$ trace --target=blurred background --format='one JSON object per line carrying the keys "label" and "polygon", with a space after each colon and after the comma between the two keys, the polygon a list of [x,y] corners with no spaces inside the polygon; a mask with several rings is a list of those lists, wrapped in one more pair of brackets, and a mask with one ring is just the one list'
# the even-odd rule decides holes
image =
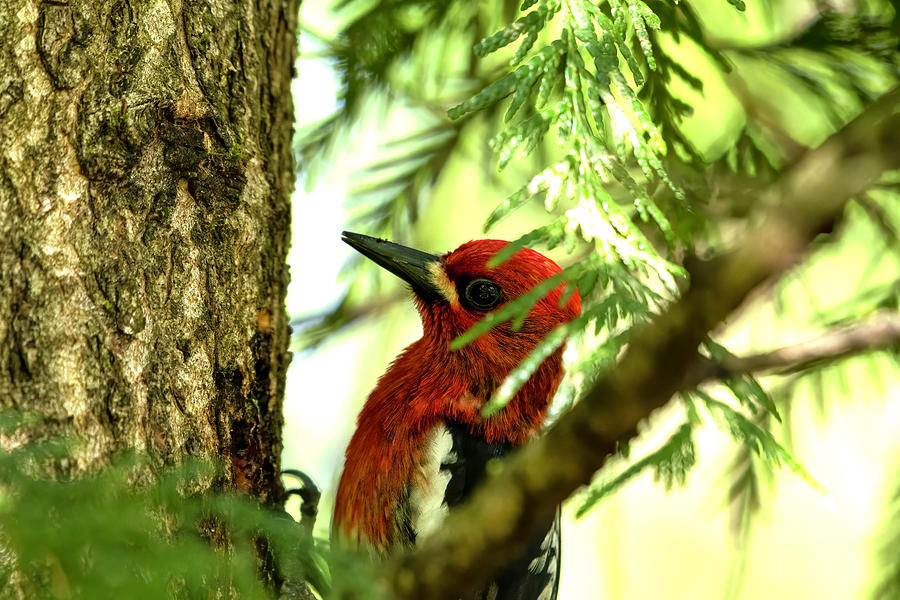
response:
{"label": "blurred background", "polygon": [[[473,116],[451,121],[446,113],[507,71],[516,45],[480,59],[471,46],[521,15],[514,3],[492,0],[484,2],[305,2],[302,9],[301,55],[294,84],[300,174],[293,204],[292,281],[287,303],[295,331],[286,399],[283,466],[311,472],[323,491],[317,533],[328,538],[333,496],[357,412],[389,362],[421,333],[417,314],[402,283],[362,261],[339,240],[342,228],[384,237],[434,253],[446,252],[471,239],[486,237],[514,240],[574,205],[565,195],[548,212],[540,198],[528,201],[486,235],[481,228],[496,206],[570,151],[571,142],[552,129],[529,156],[515,155],[500,173],[490,140],[502,127],[508,100]],[[712,418],[694,430],[696,462],[682,484],[662,485],[649,469],[575,520],[576,496],[565,508],[561,599],[838,598],[888,597],[882,585],[900,554],[896,495],[900,485],[900,373],[896,352],[880,352],[760,380],[778,406],[784,421],[764,423],[820,485],[754,457]],[[742,196],[752,178],[772,177],[804,148],[815,146],[897,80],[897,17],[891,2],[750,1],[743,12],[724,0],[681,2],[699,26],[677,35],[663,27],[653,34],[655,60],[675,76],[647,80],[640,90],[670,151],[664,167],[701,201],[696,205],[711,223],[692,230],[693,243],[665,251],[674,261],[685,248],[704,255],[726,247],[745,230],[757,199]],[[888,186],[851,205],[842,227],[817,243],[806,264],[758,295],[716,334],[717,340],[739,356],[809,339],[829,327],[885,309],[896,310],[900,269],[899,213],[896,190]],[[682,422],[681,408],[673,405],[655,415],[630,451],[638,457],[658,446]],[[583,248],[544,250],[562,265],[572,264]],[[560,35],[557,19],[542,31],[535,48]],[[627,38],[639,54],[640,36],[629,29]],[[727,390],[709,385],[708,393],[727,400]],[[575,377],[566,388],[575,396],[581,382]],[[572,341],[576,354],[589,342]],[[666,189],[649,188],[656,198]]]}

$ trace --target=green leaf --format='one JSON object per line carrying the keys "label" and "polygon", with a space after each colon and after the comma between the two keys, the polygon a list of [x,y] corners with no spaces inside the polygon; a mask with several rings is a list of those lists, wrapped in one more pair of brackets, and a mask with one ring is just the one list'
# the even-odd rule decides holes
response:
{"label": "green leaf", "polygon": [[564,238],[566,222],[564,218],[560,218],[541,227],[536,228],[513,241],[495,254],[487,263],[488,268],[495,268],[502,264],[522,248],[530,247],[542,244],[551,249],[557,245]]}
{"label": "green leaf", "polygon": [[[751,374],[743,374],[727,378],[722,381],[729,389],[738,401],[748,406],[754,411],[760,406],[770,413],[778,422],[782,421],[774,401]],[[736,357],[724,347],[711,339],[707,339],[703,344],[714,361],[723,362]]]}
{"label": "green leaf", "polygon": [[825,489],[806,469],[794,455],[780,444],[769,431],[761,428],[739,412],[728,405],[713,398],[704,392],[697,390],[692,392],[702,398],[708,409],[713,409],[723,417],[730,432],[735,439],[743,443],[753,452],[774,466],[785,465],[815,490],[821,493],[825,493]]}
{"label": "green leaf", "polygon": [[688,471],[695,465],[695,451],[692,436],[692,426],[689,422],[681,425],[677,431],[657,450],[630,465],[623,471],[610,479],[591,484],[590,488],[584,494],[580,505],[575,514],[575,518],[581,518],[597,504],[648,468],[656,468],[656,476],[668,488],[674,484],[683,485]]}
{"label": "green leaf", "polygon": [[558,2],[545,2],[535,10],[525,15],[503,29],[480,41],[474,48],[476,54],[483,57],[513,42],[522,35],[526,34],[526,40],[531,39],[522,55],[530,48],[536,38],[537,34],[559,9],[560,5]]}
{"label": "green leaf", "polygon": [[[483,408],[481,413],[483,417],[489,417],[495,414],[507,404],[540,366],[546,358],[562,346],[568,336],[574,332],[583,331],[592,320],[604,318],[609,309],[609,302],[602,302],[593,306],[571,321],[557,327],[546,336],[536,347],[506,378],[500,387],[489,400]],[[565,302],[564,294],[559,303]]]}

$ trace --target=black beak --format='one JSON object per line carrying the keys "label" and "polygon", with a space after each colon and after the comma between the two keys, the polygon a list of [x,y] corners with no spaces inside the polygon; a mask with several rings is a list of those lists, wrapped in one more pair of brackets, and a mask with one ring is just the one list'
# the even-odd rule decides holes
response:
{"label": "black beak", "polygon": [[416,294],[424,300],[431,302],[444,299],[444,295],[434,281],[434,265],[440,262],[440,257],[426,253],[381,239],[345,231],[342,234],[342,240],[375,263],[393,273],[410,284]]}

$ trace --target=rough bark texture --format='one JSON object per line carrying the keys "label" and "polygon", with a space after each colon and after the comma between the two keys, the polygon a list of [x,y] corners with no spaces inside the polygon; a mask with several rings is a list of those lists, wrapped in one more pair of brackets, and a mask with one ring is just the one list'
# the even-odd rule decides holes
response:
{"label": "rough bark texture", "polygon": [[61,469],[72,473],[102,466],[116,450],[128,448],[148,453],[156,465],[176,463],[186,455],[224,459],[228,484],[268,502],[279,502],[283,382],[289,356],[284,298],[288,281],[289,197],[293,186],[291,74],[296,52],[296,18],[299,0],[0,0],[0,407],[40,412],[47,419],[40,434],[76,433],[87,441]]}

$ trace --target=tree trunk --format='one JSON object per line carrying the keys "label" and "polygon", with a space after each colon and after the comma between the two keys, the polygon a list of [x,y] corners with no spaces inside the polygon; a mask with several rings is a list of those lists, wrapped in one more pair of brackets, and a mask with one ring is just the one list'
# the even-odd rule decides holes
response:
{"label": "tree trunk", "polygon": [[32,435],[76,434],[86,441],[59,469],[69,475],[103,466],[115,451],[132,448],[150,456],[153,465],[177,464],[185,455],[219,459],[225,464],[225,483],[270,503],[281,502],[280,463],[283,396],[289,334],[284,302],[288,279],[289,197],[293,187],[291,74],[296,52],[297,0],[143,0],[0,0],[0,408],[38,412],[45,421]]}

